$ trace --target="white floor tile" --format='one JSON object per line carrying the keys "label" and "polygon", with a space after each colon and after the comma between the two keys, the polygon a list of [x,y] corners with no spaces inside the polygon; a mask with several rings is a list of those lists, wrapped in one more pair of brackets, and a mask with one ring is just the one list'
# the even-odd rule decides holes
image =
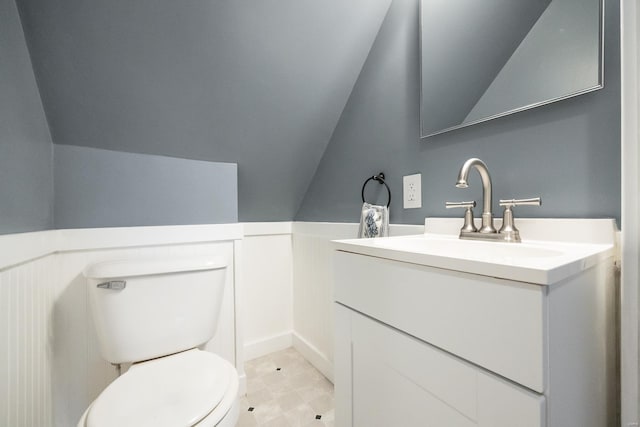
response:
{"label": "white floor tile", "polygon": [[333,385],[292,347],[245,363],[245,371],[247,375],[247,396],[241,399],[240,419],[237,427],[275,427],[334,426],[334,408]]}

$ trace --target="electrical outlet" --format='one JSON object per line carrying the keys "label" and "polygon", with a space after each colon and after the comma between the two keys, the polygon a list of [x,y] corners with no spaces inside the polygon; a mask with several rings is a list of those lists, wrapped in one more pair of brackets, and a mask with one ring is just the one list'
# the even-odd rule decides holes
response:
{"label": "electrical outlet", "polygon": [[405,209],[418,208],[422,208],[421,199],[421,174],[412,174],[414,175],[403,176],[403,205]]}

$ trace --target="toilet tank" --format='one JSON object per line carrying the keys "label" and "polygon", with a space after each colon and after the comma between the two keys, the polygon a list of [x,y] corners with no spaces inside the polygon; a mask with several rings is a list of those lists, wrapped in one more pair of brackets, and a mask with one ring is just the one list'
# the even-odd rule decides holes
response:
{"label": "toilet tank", "polygon": [[199,346],[210,340],[215,334],[224,292],[227,260],[220,256],[112,261],[89,265],[83,273],[87,279],[89,301],[102,356],[111,363],[121,363],[142,361],[178,352]]}

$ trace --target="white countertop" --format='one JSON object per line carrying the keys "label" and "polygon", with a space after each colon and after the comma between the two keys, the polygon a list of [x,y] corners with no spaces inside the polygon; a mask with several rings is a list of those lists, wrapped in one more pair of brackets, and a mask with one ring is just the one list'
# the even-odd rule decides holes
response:
{"label": "white countertop", "polygon": [[[425,230],[437,230],[418,235],[368,239],[337,240],[333,242],[336,250],[468,273],[513,280],[543,285],[549,285],[563,280],[606,260],[612,262],[615,254],[615,223],[610,220],[519,220],[525,226],[521,227],[522,243],[509,243],[458,239],[457,232],[449,234],[450,224],[455,224],[459,227],[459,221],[447,219],[442,221],[427,218]],[[537,237],[536,229],[544,230],[544,237],[553,236],[559,240],[535,240],[527,237],[523,230],[531,237]],[[550,228],[559,228],[555,233]]]}

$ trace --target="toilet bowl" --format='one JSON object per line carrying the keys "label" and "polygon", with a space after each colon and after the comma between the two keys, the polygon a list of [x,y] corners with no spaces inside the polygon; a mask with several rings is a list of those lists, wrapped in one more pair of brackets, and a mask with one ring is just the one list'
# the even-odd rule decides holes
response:
{"label": "toilet bowl", "polygon": [[236,371],[230,363],[211,353],[194,349],[173,355],[135,364],[124,374],[111,383],[87,409],[78,423],[78,427],[178,427],[234,427],[238,418],[238,379]]}
{"label": "toilet bowl", "polygon": [[219,257],[126,261],[107,262],[90,266],[85,271],[89,288],[90,303],[102,356],[112,364],[133,362],[128,371],[109,384],[87,409],[79,421],[78,427],[234,427],[239,417],[238,402],[239,383],[237,372],[232,364],[216,354],[197,348],[215,335],[225,281],[226,259]]}

